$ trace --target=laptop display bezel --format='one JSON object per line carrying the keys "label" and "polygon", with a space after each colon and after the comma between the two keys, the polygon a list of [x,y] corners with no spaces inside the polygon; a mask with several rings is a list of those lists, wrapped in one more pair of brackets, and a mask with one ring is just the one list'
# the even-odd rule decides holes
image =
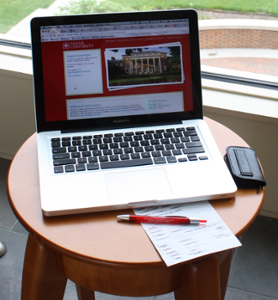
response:
{"label": "laptop display bezel", "polygon": [[[127,127],[132,127],[155,124],[170,123],[177,123],[182,120],[203,118],[201,83],[200,56],[199,45],[198,20],[197,12],[191,8],[184,10],[155,11],[141,12],[116,13],[87,15],[61,16],[34,18],[31,22],[32,53],[33,65],[34,88],[36,123],[38,132],[59,130],[63,131],[112,129]],[[113,22],[140,21],[155,20],[170,20],[173,19],[189,19],[190,43],[191,66],[192,84],[193,106],[193,111],[188,111],[173,113],[161,114],[143,115],[106,118],[96,118],[76,120],[54,121],[46,121],[44,97],[43,71],[40,30],[41,26],[45,26],[69,24],[83,24]]]}

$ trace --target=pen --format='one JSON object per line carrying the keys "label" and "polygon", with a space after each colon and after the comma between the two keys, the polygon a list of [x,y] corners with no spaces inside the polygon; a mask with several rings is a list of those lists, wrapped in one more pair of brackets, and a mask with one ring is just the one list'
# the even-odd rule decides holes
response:
{"label": "pen", "polygon": [[140,223],[155,223],[174,224],[194,224],[196,225],[201,223],[205,223],[208,221],[204,220],[194,219],[190,219],[186,217],[176,216],[168,216],[164,217],[158,216],[154,216],[134,215],[118,215],[117,218],[121,220],[132,221]]}

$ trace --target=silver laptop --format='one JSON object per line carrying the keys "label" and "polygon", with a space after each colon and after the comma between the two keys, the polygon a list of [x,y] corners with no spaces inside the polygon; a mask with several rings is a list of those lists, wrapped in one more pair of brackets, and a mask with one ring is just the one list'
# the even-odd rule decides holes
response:
{"label": "silver laptop", "polygon": [[35,18],[31,21],[35,108],[36,118],[41,205],[44,216],[51,216],[131,208],[227,198],[234,196],[236,187],[213,138],[203,118],[197,13],[193,10],[179,10],[72,16],[62,16]]}

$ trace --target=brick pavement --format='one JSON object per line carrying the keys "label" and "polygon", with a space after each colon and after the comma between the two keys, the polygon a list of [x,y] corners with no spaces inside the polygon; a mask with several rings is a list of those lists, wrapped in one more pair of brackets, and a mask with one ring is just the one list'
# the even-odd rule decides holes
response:
{"label": "brick pavement", "polygon": [[224,58],[211,58],[201,59],[201,63],[204,65],[210,66],[230,69],[235,70],[244,71],[263,74],[267,75],[278,76],[278,59],[272,58],[264,58],[244,57],[228,57]]}

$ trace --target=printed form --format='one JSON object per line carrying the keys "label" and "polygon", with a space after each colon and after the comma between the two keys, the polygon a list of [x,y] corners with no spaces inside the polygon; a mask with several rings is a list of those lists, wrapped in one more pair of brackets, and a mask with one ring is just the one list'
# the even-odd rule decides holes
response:
{"label": "printed form", "polygon": [[135,215],[163,216],[181,216],[191,218],[208,220],[204,223],[197,225],[152,224],[142,223],[143,227],[162,258],[165,262],[167,266],[170,266],[199,257],[213,253],[242,246],[241,244],[224,222],[208,201],[191,203],[163,206],[134,209]]}

